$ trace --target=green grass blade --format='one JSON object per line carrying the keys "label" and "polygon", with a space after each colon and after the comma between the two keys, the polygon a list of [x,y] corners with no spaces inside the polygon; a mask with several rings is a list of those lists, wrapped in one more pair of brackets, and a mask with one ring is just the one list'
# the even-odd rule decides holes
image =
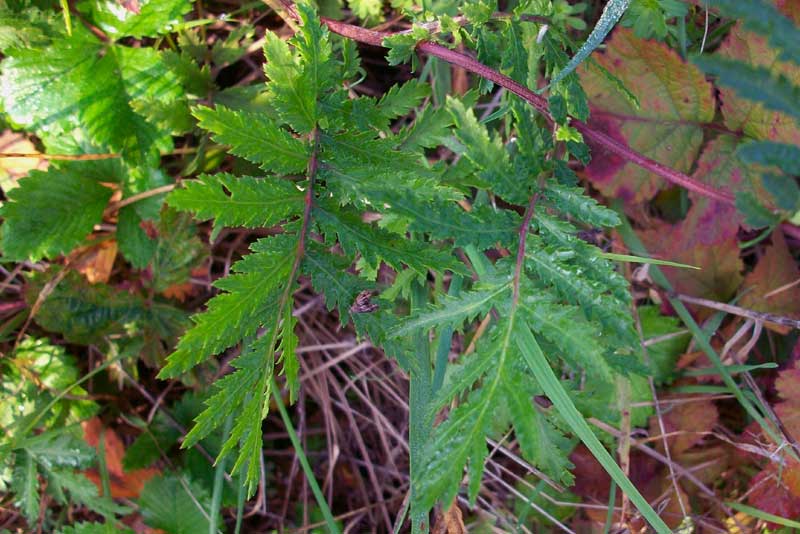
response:
{"label": "green grass blade", "polygon": [[571,429],[587,447],[616,484],[624,491],[648,523],[660,534],[670,534],[672,532],[624,473],[590,428],[555,375],[540,348],[533,334],[527,326],[524,325],[517,329],[516,342],[526,362],[547,396]]}
{"label": "green grass blade", "polygon": [[800,522],[778,516],[758,509],[750,506],[734,502],[726,502],[725,504],[734,510],[745,513],[753,517],[791,528],[800,528]]}
{"label": "green grass blade", "polygon": [[632,255],[603,252],[598,254],[601,257],[609,260],[616,261],[647,264],[669,266],[671,267],[701,270],[700,267],[669,261],[643,257]]}
{"label": "green grass blade", "polygon": [[[212,499],[209,514],[209,534],[215,534],[217,531],[216,526],[221,503],[224,483],[226,457],[222,457],[217,463],[215,467],[214,479],[212,493]],[[224,438],[227,439],[231,429],[233,421],[233,415],[231,412],[228,416],[224,424],[223,433]]]}
{"label": "green grass blade", "polygon": [[325,520],[328,531],[334,534],[339,534],[340,530],[334,518],[314,475],[313,471],[303,450],[302,445],[292,423],[280,394],[280,390],[273,376],[271,379],[271,389],[273,398],[277,406],[291,442],[316,501]]}

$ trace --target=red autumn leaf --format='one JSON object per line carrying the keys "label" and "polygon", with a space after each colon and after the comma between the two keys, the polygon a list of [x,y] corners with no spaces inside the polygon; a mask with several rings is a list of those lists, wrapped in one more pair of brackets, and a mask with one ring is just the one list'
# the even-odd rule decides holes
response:
{"label": "red autumn leaf", "polygon": [[[718,421],[718,411],[713,401],[704,399],[698,399],[693,402],[667,403],[662,415],[664,431],[667,436],[667,443],[673,456],[677,457],[706,438],[705,433],[711,431]],[[650,435],[655,436],[662,434],[658,421],[655,416],[650,419]],[[656,447],[663,450],[663,440],[656,440]]]}
{"label": "red autumn leaf", "polygon": [[[190,281],[169,286],[161,292],[163,296],[184,302],[186,298],[195,294],[197,290],[197,286]],[[204,278],[208,277],[210,265],[206,263],[191,270],[190,275],[195,277]]]}
{"label": "red autumn leaf", "polygon": [[[748,496],[748,504],[765,512],[789,519],[797,519],[800,515],[800,499],[793,494],[782,479],[776,463],[770,463],[750,481],[750,490]],[[771,528],[779,528],[774,524],[769,524]]]}
{"label": "red autumn leaf", "polygon": [[[118,435],[111,429],[103,429],[102,422],[96,417],[83,423],[84,437],[87,444],[97,449],[99,454],[104,452],[106,466],[110,480],[111,498],[137,498],[148,480],[161,472],[157,469],[151,468],[133,470],[128,472],[124,471],[122,462],[125,452],[124,445]],[[84,473],[98,488],[102,493],[102,483],[100,474],[95,468]],[[100,451],[100,439],[102,433],[105,451]]]}
{"label": "red autumn leaf", "polygon": [[[711,86],[697,68],[683,61],[676,52],[657,42],[638,39],[628,30],[619,27],[608,42],[605,53],[596,55],[597,62],[615,75],[639,99],[640,109],[636,108],[611,81],[596,68],[586,64],[579,71],[591,108],[590,125],[627,144],[632,148],[674,169],[686,172],[690,170],[703,141],[702,124],[713,121],[715,106]],[[608,197],[621,198],[627,203],[636,203],[648,200],[666,185],[663,179],[598,147],[591,145],[593,157],[585,172],[594,185]]]}
{"label": "red autumn leaf", "polygon": [[[693,203],[688,211],[685,219],[673,225],[662,223],[655,228],[641,232],[641,236],[649,251],[656,257],[700,267],[700,271],[680,268],[664,267],[663,271],[677,292],[725,302],[735,293],[742,280],[741,272],[743,268],[737,238],[740,217],[734,207],[704,198],[691,196]],[[747,179],[741,170],[736,170],[733,161],[733,146],[729,138],[721,137],[710,143],[700,158],[693,178],[716,185],[727,180],[736,187]]]}
{"label": "red autumn leaf", "polygon": [[759,260],[754,270],[746,276],[742,289],[745,293],[741,299],[741,306],[753,310],[787,316],[796,317],[800,314],[800,286],[796,285],[782,290],[780,289],[800,279],[800,270],[795,259],[789,250],[781,230],[776,230],[771,237],[772,243],[766,250],[765,254]]}
{"label": "red autumn leaf", "polygon": [[800,368],[795,367],[783,370],[779,373],[775,383],[775,387],[779,395],[783,401],[774,405],[774,411],[782,423],[789,434],[796,439],[800,438]]}

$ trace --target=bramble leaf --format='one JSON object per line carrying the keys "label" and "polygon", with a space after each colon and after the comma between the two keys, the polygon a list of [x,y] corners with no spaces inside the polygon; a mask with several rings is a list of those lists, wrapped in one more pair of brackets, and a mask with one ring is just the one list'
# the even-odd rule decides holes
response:
{"label": "bramble leaf", "polygon": [[71,129],[74,121],[79,121],[97,145],[106,145],[113,150],[124,152],[136,160],[149,157],[159,150],[169,150],[172,145],[170,137],[148,122],[131,108],[131,101],[139,99],[153,99],[167,101],[180,97],[183,91],[177,79],[162,60],[159,52],[150,48],[131,48],[120,46],[105,46],[91,35],[77,34],[71,37],[56,40],[45,49],[13,49],[3,63],[0,78],[0,95],[5,111],[13,121],[30,128],[52,134]]}
{"label": "bramble leaf", "polygon": [[27,260],[38,261],[43,258],[66,254],[82,242],[92,231],[94,225],[99,223],[113,191],[81,173],[76,167],[65,166],[60,169],[52,166],[47,172],[32,171],[28,177],[19,181],[20,186],[8,192],[8,200],[3,204],[0,213],[4,219],[2,238],[2,251],[5,259],[21,261]]}
{"label": "bramble leaf", "polygon": [[176,25],[183,21],[183,16],[192,9],[192,2],[188,0],[138,0],[134,3],[120,3],[113,0],[104,0],[94,1],[82,0],[77,6],[79,10],[85,12],[98,27],[111,36],[117,39],[128,36],[137,38],[148,37],[153,37],[174,31]]}
{"label": "bramble leaf", "polygon": [[[628,30],[618,28],[608,42],[605,54],[596,56],[597,63],[617,77],[638,98],[640,105],[638,109],[610,82],[594,68],[580,68],[579,72],[592,109],[590,124],[613,138],[623,142],[635,150],[679,171],[689,172],[703,140],[702,124],[709,122],[713,119],[715,108],[711,87],[697,68],[684,63],[676,53],[660,43],[646,42],[637,38]],[[663,180],[635,165],[592,144],[592,161],[586,168],[586,176],[608,197],[622,199],[627,203],[637,203],[651,199],[664,184]]]}

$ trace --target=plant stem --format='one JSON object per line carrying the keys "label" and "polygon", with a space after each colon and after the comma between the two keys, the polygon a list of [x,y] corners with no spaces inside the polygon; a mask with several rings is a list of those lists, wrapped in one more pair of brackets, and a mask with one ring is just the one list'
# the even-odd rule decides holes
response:
{"label": "plant stem", "polygon": [[[412,356],[415,360],[410,373],[409,390],[409,445],[411,482],[410,511],[411,529],[412,533],[424,533],[429,531],[427,522],[429,510],[420,508],[419,502],[416,497],[416,486],[424,475],[421,462],[432,427],[429,415],[429,408],[432,394],[432,376],[429,344],[422,332],[418,332],[414,335]],[[425,287],[419,284],[414,284],[411,296],[412,313],[424,307],[427,301]]]}
{"label": "plant stem", "polygon": [[314,476],[313,470],[309,463],[285,406],[282,398],[280,394],[280,390],[273,376],[271,379],[271,388],[272,396],[277,406],[294,449],[313,494],[327,525],[328,531],[334,534],[338,534],[340,530],[335,520],[320,488]]}
{"label": "plant stem", "polygon": [[[637,152],[627,145],[617,140],[579,120],[571,118],[570,124],[586,138],[607,150],[635,164],[673,184],[728,205],[735,205],[735,196],[726,191],[719,191],[680,172]],[[521,84],[462,53],[447,48],[435,43],[422,41],[418,44],[417,49],[485,78],[510,91],[529,103],[550,122],[553,123],[546,100]],[[383,48],[383,39],[393,33],[373,31],[320,16],[321,22],[327,26],[332,32],[359,42]],[[280,2],[284,9],[292,17],[287,17],[287,24],[293,25],[297,15],[293,5],[287,0],[273,0]],[[800,228],[785,221],[781,227],[787,234],[800,239]]]}

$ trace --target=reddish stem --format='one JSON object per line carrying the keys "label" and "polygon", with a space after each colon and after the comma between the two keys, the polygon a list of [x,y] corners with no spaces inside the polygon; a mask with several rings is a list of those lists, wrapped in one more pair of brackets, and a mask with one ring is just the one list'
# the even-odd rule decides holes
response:
{"label": "reddish stem", "polygon": [[[713,188],[635,151],[625,144],[591,127],[585,123],[573,118],[570,124],[588,140],[621,157],[661,177],[669,182],[709,198],[731,205],[735,202],[733,195]],[[551,122],[547,101],[541,96],[510,78],[464,54],[435,43],[424,41],[417,44],[417,50],[423,52],[474,73],[503,87],[531,104],[534,108]],[[383,39],[391,34],[369,30],[356,26],[329,19],[323,17],[322,22],[333,32],[356,41],[376,46],[383,46]]]}
{"label": "reddish stem", "polygon": [[[730,205],[735,205],[735,196],[726,191],[721,191],[700,182],[681,172],[666,166],[632,149],[628,145],[617,140],[579,120],[572,118],[571,125],[582,134],[584,138],[664,179],[669,182],[706,197]],[[552,124],[552,119],[545,99],[512,79],[488,67],[466,55],[435,43],[423,41],[417,45],[417,50],[432,55],[487,79],[515,94],[529,103]],[[370,30],[324,17],[320,19],[332,32],[356,41],[378,47],[383,47],[383,39],[393,34]],[[780,226],[791,236],[800,238],[800,229],[789,223],[784,223]],[[293,5],[287,0],[278,0],[293,17],[298,18]]]}
{"label": "reddish stem", "polygon": [[513,281],[512,309],[517,307],[520,294],[520,282],[523,270],[527,236],[529,231],[532,218],[534,214],[539,194],[532,195],[521,226],[519,230],[519,237],[518,248],[515,266],[515,271]]}

